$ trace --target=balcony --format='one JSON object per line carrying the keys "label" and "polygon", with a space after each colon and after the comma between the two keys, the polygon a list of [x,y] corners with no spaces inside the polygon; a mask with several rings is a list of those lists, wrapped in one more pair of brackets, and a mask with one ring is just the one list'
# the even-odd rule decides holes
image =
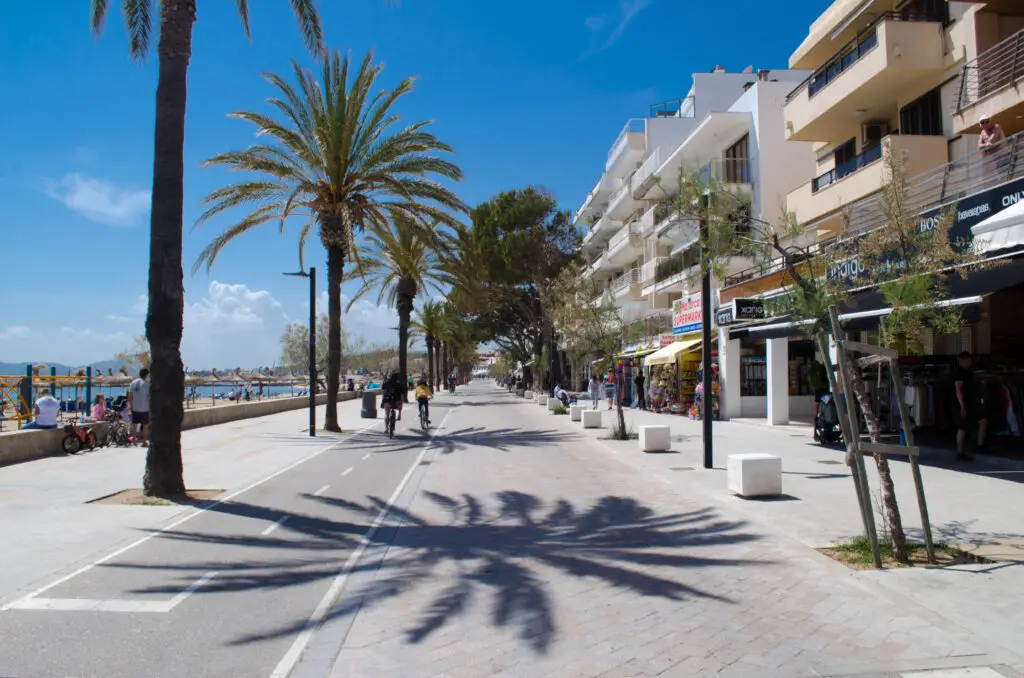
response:
{"label": "balcony", "polygon": [[702,166],[700,172],[700,179],[703,184],[711,181],[728,185],[734,188],[741,187],[748,191],[752,191],[752,186],[754,182],[753,164],[747,158],[715,158]]}
{"label": "balcony", "polygon": [[640,269],[635,268],[627,271],[624,274],[613,280],[610,287],[611,293],[616,300],[620,300],[628,290],[630,299],[638,300],[642,298],[642,291],[640,285]]}
{"label": "balcony", "polygon": [[[836,211],[852,202],[881,190],[889,179],[884,156],[895,154],[903,164],[905,176],[914,176],[945,164],[948,160],[948,143],[944,136],[891,135],[884,138],[880,144],[865,150],[861,154],[802,185],[787,196],[787,210],[794,213],[799,224],[807,224]],[[828,230],[834,231],[839,227],[840,215],[836,215],[835,223],[828,225]]]}
{"label": "balcony", "polygon": [[672,333],[672,309],[667,309],[644,309],[636,311],[636,317],[631,317],[632,314],[627,314],[625,318],[627,323],[623,328],[624,336],[633,337],[637,340]]}
{"label": "balcony", "polygon": [[638,248],[642,245],[639,220],[634,220],[613,236],[609,242],[608,247],[609,261],[614,264],[624,264],[636,258]]}
{"label": "balcony", "polygon": [[1024,91],[1021,86],[1024,79],[1024,30],[1021,30],[992,47],[964,66],[954,116],[954,129],[957,134],[978,133],[978,120],[982,114],[988,115],[1001,126],[1008,136],[1024,130]]}
{"label": "balcony", "polygon": [[848,131],[852,113],[857,110],[859,116],[867,120],[875,118],[886,119],[895,108],[901,93],[918,90],[921,83],[940,77],[944,70],[944,36],[942,23],[918,14],[906,16],[887,12],[842,49],[828,62],[788,95],[784,111],[788,138],[795,141],[818,141],[839,139]]}
{"label": "balcony", "polygon": [[629,217],[637,208],[638,204],[632,197],[629,181],[625,181],[612,197],[609,203],[606,215],[616,220],[622,221]]}
{"label": "balcony", "polygon": [[620,176],[623,169],[630,166],[641,158],[646,150],[646,137],[647,119],[641,118],[637,119],[631,119],[627,122],[610,149],[605,169],[610,176]]}
{"label": "balcony", "polygon": [[695,114],[694,97],[689,95],[688,97],[680,98],[671,100],[650,106],[650,118],[656,118],[672,117],[675,118],[694,118]]}
{"label": "balcony", "polygon": [[574,215],[574,221],[577,223],[584,221],[596,213],[599,213],[607,207],[609,195],[621,185],[621,180],[612,177],[607,174],[602,174],[597,183],[584,200],[581,206]]}
{"label": "balcony", "polygon": [[631,194],[634,199],[639,200],[643,198],[647,193],[658,181],[656,173],[662,162],[661,147],[655,149],[643,163],[634,173],[630,179],[630,184]]}

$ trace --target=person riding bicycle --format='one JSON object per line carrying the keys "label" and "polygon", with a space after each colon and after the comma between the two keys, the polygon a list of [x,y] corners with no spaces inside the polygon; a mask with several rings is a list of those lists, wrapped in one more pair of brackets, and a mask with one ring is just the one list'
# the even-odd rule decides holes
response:
{"label": "person riding bicycle", "polygon": [[381,403],[385,416],[385,421],[389,417],[389,409],[393,408],[397,410],[397,420],[401,421],[402,406],[404,399],[402,389],[403,384],[399,374],[396,372],[391,374],[382,386],[382,399]]}
{"label": "person riding bicycle", "polygon": [[454,393],[456,385],[456,377],[452,374],[448,376],[447,380],[449,391],[452,393]]}
{"label": "person riding bicycle", "polygon": [[425,419],[428,426],[431,422],[429,416],[429,400],[433,397],[433,393],[425,378],[421,377],[418,382],[415,389],[415,397],[421,410],[423,410]]}

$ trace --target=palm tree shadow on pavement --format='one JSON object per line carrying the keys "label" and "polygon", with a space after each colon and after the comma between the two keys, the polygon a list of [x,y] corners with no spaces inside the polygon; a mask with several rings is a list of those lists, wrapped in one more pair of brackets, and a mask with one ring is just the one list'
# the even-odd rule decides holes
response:
{"label": "palm tree shadow on pavement", "polygon": [[[496,627],[514,629],[520,641],[538,653],[546,653],[558,632],[554,592],[540,569],[554,569],[572,577],[592,579],[645,596],[674,600],[713,599],[727,605],[736,602],[681,581],[681,568],[738,567],[753,561],[701,554],[704,548],[745,544],[759,538],[742,530],[746,523],[721,519],[711,507],[663,516],[631,497],[606,496],[581,509],[564,498],[549,504],[532,495],[513,490],[495,493],[487,502],[470,494],[452,496],[426,491],[420,494],[446,514],[446,521],[433,521],[412,511],[392,507],[384,526],[369,537],[370,547],[388,547],[386,558],[365,557],[352,572],[376,572],[372,582],[360,589],[347,592],[329,613],[329,618],[350,616],[438,580],[447,582],[432,601],[403,632],[408,643],[419,643],[448,623],[466,614],[479,598],[492,597],[490,623]],[[195,595],[262,589],[283,589],[333,577],[387,502],[371,495],[362,503],[331,497],[306,495],[338,516],[330,519],[296,514],[272,536],[183,532],[164,533],[163,538],[214,544],[219,558],[158,568],[178,573],[174,581],[136,591],[143,594],[177,592],[198,573],[215,569],[220,573]],[[306,628],[306,618],[236,639],[236,646],[291,636]],[[278,514],[244,503],[226,502],[210,510],[267,520]],[[238,546],[246,556],[232,561],[224,546]],[[106,567],[153,568],[152,563],[116,563]],[[265,557],[251,559],[251,549],[261,549]],[[283,558],[282,550],[305,552]]]}

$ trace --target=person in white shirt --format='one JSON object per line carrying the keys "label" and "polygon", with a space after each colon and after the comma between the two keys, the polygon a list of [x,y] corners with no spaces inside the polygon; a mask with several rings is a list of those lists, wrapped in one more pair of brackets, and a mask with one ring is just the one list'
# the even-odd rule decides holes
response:
{"label": "person in white shirt", "polygon": [[132,381],[129,387],[128,400],[132,411],[131,416],[132,428],[136,438],[143,445],[147,445],[148,428],[150,421],[150,385],[148,381],[149,372],[148,368],[142,368],[139,373],[139,378]]}
{"label": "person in white shirt", "polygon": [[22,427],[22,430],[45,429],[53,429],[57,428],[57,419],[60,406],[58,401],[50,395],[49,389],[42,389],[33,409],[34,421]]}

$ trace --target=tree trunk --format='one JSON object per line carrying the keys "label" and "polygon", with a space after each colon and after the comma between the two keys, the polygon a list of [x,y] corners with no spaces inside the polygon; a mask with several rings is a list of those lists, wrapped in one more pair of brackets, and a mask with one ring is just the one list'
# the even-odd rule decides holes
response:
{"label": "tree trunk", "polygon": [[[888,461],[884,455],[875,453],[873,456],[879,475],[882,498],[893,547],[893,556],[899,563],[909,563],[909,556],[898,503]],[[877,416],[868,396],[866,387],[858,369],[854,367],[851,371],[852,388],[860,405],[871,441],[877,444],[880,440],[879,434],[880,428]]]}
{"label": "tree trunk", "polygon": [[414,296],[399,293],[396,304],[399,317],[399,373],[403,385],[404,401],[408,403],[408,340],[410,320],[414,307]]}
{"label": "tree trunk", "polygon": [[143,480],[143,492],[149,496],[182,496],[185,492],[181,451],[181,428],[183,419],[184,369],[180,349],[183,327],[184,298],[182,260],[183,216],[183,164],[187,94],[187,71],[191,54],[192,30],[196,12],[194,1],[161,2],[158,51],[159,66],[154,137],[154,159],[150,238],[150,262],[148,284],[149,302],[146,321],[146,336],[151,349],[150,426],[150,443]]}
{"label": "tree trunk", "polygon": [[447,378],[450,372],[449,353],[449,342],[441,342],[441,348],[440,348],[442,360],[441,388],[444,388],[447,384]]}
{"label": "tree trunk", "polygon": [[428,382],[433,390],[435,381],[434,343],[435,341],[431,334],[427,334],[426,337],[427,352],[428,368]]}
{"label": "tree trunk", "polygon": [[337,407],[342,357],[341,323],[341,284],[344,271],[344,250],[332,246],[328,251],[328,352],[327,387],[327,402],[324,428],[329,431],[340,432]]}

